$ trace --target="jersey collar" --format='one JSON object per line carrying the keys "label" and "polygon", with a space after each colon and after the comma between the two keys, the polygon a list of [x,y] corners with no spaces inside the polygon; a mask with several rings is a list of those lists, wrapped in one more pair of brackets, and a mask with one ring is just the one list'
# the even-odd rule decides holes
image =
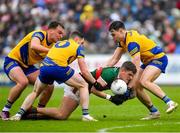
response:
{"label": "jersey collar", "polygon": [[52,45],[51,44],[51,43],[48,42],[48,35],[46,31],[46,41],[48,46]]}
{"label": "jersey collar", "polygon": [[125,45],[126,43],[127,33],[126,31],[125,37],[123,42],[124,42]]}

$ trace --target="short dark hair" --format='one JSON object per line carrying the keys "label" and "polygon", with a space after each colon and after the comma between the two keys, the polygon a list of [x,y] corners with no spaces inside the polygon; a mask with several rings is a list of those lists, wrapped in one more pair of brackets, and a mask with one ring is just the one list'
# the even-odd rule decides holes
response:
{"label": "short dark hair", "polygon": [[130,61],[127,61],[123,63],[121,67],[122,68],[128,71],[132,71],[134,75],[135,73],[136,75],[137,70],[135,65]]}
{"label": "short dark hair", "polygon": [[61,26],[64,30],[64,27],[61,23],[56,21],[52,21],[48,26],[48,29],[54,29],[58,27],[59,26]]}
{"label": "short dark hair", "polygon": [[72,31],[74,32],[70,33],[70,38],[74,38],[77,37],[84,38],[83,34],[81,32],[77,31]]}
{"label": "short dark hair", "polygon": [[114,30],[118,30],[120,28],[125,29],[125,26],[123,22],[119,21],[114,21],[110,24],[109,29],[109,31]]}

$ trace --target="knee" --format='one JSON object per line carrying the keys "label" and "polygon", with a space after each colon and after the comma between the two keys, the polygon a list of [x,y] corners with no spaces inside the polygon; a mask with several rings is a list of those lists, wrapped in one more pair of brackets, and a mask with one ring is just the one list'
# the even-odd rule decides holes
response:
{"label": "knee", "polygon": [[84,81],[82,81],[79,85],[78,89],[79,88],[88,88],[88,83]]}
{"label": "knee", "polygon": [[56,117],[56,119],[61,120],[67,120],[68,116],[61,114],[63,113],[58,113]]}
{"label": "knee", "polygon": [[19,82],[17,84],[20,88],[24,89],[29,83],[28,79],[24,79]]}
{"label": "knee", "polygon": [[141,86],[146,88],[149,81],[143,78],[141,78],[140,81],[139,81]]}

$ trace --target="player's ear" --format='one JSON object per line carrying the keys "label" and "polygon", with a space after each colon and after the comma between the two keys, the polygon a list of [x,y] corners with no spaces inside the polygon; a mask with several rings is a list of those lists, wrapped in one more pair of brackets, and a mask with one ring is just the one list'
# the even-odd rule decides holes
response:
{"label": "player's ear", "polygon": [[85,40],[84,38],[81,38],[81,40],[80,44],[84,44]]}
{"label": "player's ear", "polygon": [[74,41],[78,42],[80,39],[78,36],[76,36],[72,39],[74,39]]}

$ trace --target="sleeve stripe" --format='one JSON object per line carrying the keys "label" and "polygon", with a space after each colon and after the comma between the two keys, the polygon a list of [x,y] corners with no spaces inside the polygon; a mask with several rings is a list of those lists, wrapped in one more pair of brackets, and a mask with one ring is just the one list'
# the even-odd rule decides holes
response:
{"label": "sleeve stripe", "polygon": [[41,32],[35,32],[32,36],[32,37],[36,37],[40,39],[40,41],[44,41],[43,40],[45,37],[43,33]]}
{"label": "sleeve stripe", "polygon": [[132,42],[128,44],[128,51],[131,56],[135,55],[136,53],[140,52],[140,48],[139,44],[135,42]]}

